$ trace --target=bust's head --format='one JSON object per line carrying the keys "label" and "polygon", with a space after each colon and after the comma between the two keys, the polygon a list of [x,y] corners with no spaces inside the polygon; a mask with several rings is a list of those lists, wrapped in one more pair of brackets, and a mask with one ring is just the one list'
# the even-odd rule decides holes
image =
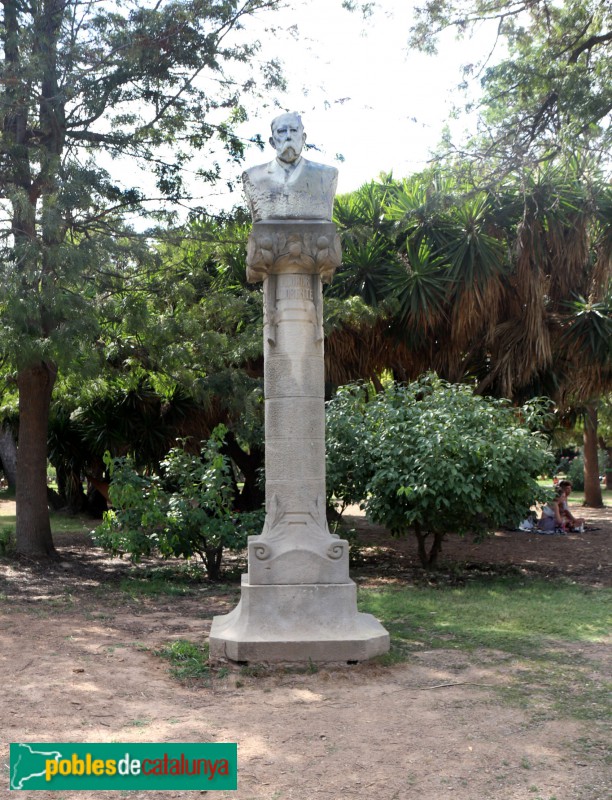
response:
{"label": "bust's head", "polygon": [[278,116],[272,120],[271,126],[272,134],[269,140],[270,144],[276,149],[278,159],[286,163],[294,163],[299,157],[306,140],[306,136],[300,115],[295,112],[289,112]]}

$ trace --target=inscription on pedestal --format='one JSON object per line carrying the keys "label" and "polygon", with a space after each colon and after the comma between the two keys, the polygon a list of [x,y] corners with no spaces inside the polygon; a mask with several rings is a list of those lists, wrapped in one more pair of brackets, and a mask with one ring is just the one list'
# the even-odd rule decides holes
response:
{"label": "inscription on pedestal", "polygon": [[301,300],[308,300],[314,302],[314,297],[311,277],[308,275],[286,275],[282,281],[278,283],[276,298],[278,300],[294,299]]}

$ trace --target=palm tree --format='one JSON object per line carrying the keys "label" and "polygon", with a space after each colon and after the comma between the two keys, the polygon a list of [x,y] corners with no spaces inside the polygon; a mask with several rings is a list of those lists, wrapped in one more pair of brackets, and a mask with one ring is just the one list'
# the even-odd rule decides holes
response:
{"label": "palm tree", "polygon": [[[357,323],[336,314],[336,324],[328,339],[328,370],[338,383],[358,377],[376,380],[387,369],[400,379],[411,379],[432,368],[449,381],[473,381],[477,392],[521,400],[546,393],[563,408],[584,404],[611,387],[609,293],[612,258],[612,205],[610,187],[597,180],[586,184],[584,165],[549,165],[507,179],[503,185],[469,191],[454,178],[431,171],[401,182],[388,181],[378,188],[371,184],[339,202],[336,218],[342,228],[347,260],[329,297],[346,297],[356,293],[376,314]],[[588,485],[593,484],[593,459],[587,456]],[[588,447],[596,438],[596,430],[587,425]],[[597,503],[597,497],[589,490],[586,501]]]}

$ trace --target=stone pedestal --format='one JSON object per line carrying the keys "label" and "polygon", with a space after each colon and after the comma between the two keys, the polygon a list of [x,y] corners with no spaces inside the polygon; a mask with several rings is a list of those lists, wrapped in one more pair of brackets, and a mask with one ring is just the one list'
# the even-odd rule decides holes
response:
{"label": "stone pedestal", "polygon": [[348,543],[329,533],[325,511],[325,430],[322,301],[322,281],[330,280],[342,257],[334,224],[323,221],[278,220],[254,223],[248,249],[248,278],[264,281],[264,332],[266,519],[262,534],[248,538],[249,572],[243,577],[240,604],[230,614],[214,618],[210,636],[211,660],[282,662],[315,662],[360,661],[389,650],[389,635],[373,616],[357,612],[355,584],[348,577]]}
{"label": "stone pedestal", "polygon": [[352,581],[342,584],[251,585],[243,575],[241,598],[238,606],[230,614],[215,618],[211,635],[211,657],[242,662],[283,662],[288,663],[355,662],[365,660],[388,650],[390,637],[373,615],[358,613],[356,609],[356,585]]}

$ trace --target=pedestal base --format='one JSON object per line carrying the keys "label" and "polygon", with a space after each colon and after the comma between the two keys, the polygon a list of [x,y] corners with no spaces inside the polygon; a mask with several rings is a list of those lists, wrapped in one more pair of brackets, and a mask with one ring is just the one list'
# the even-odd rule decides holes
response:
{"label": "pedestal base", "polygon": [[243,575],[241,600],[236,608],[227,615],[214,617],[210,634],[210,661],[318,663],[364,661],[389,650],[389,635],[382,626],[372,615],[358,612],[356,604],[356,585],[351,581],[342,584],[250,585]]}

